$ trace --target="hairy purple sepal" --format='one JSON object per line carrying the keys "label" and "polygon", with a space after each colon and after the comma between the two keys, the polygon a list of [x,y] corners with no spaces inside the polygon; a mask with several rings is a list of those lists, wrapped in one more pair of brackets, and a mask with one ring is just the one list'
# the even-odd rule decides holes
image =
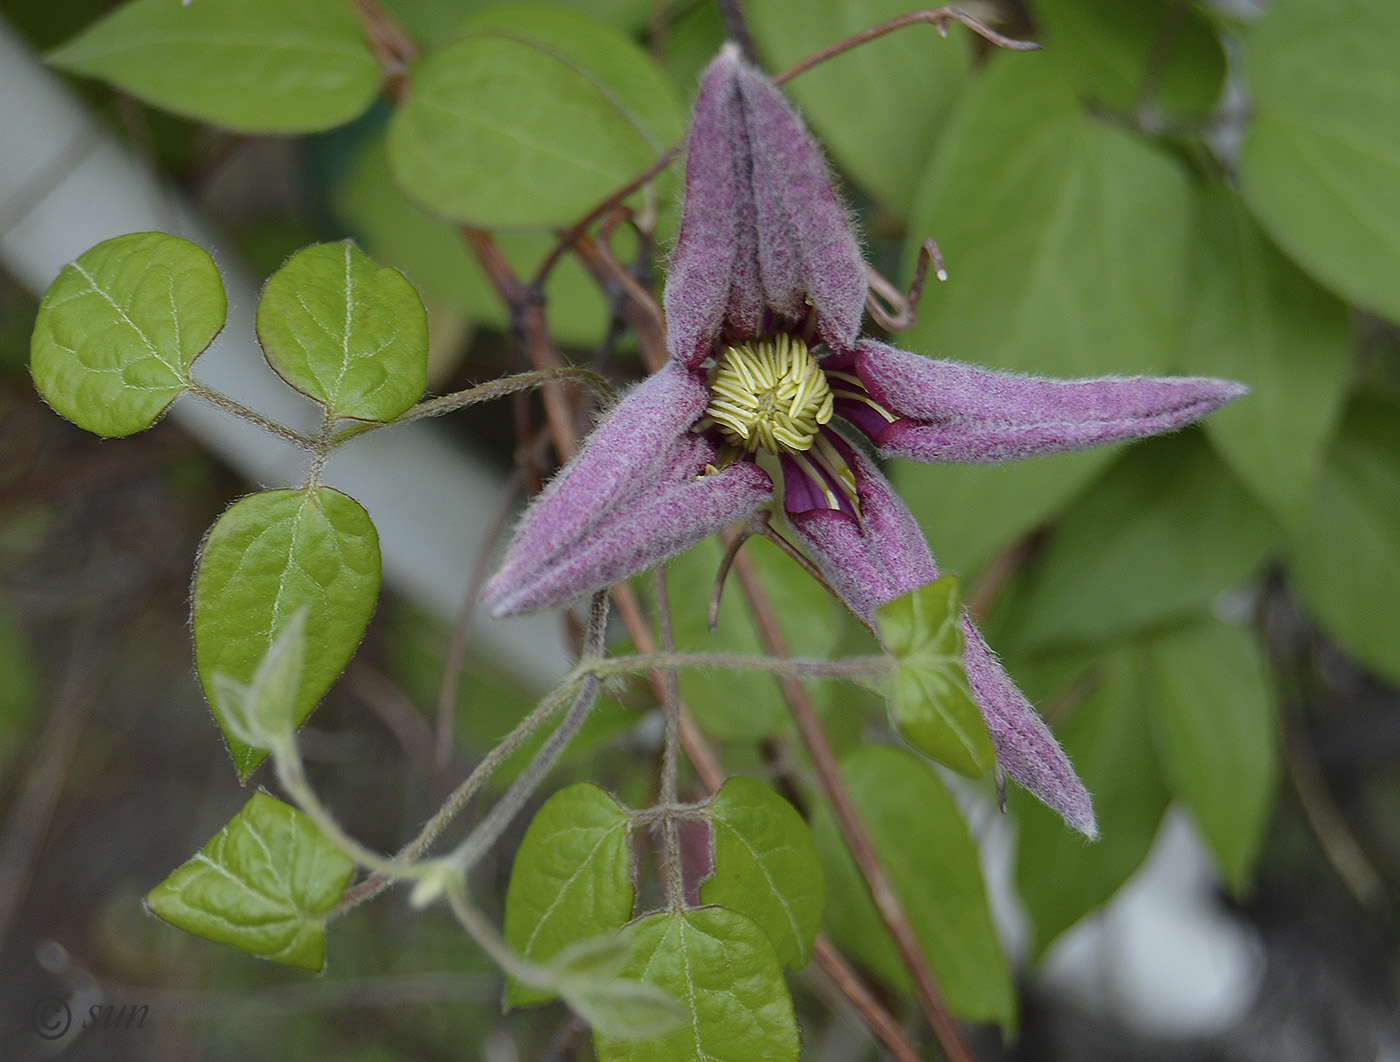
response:
{"label": "hairy purple sepal", "polygon": [[498,617],[555,607],[587,595],[669,558],[731,522],[751,513],[772,496],[772,480],[752,462],[737,462],[718,472],[704,472],[717,458],[714,443],[689,431],[708,403],[708,390],[699,378],[672,362],[628,394],[594,431],[581,450],[529,507],[515,535],[499,572],[486,588],[485,597]]}
{"label": "hairy purple sepal", "polygon": [[799,327],[810,310],[814,314],[816,335],[834,351],[850,351],[858,334],[867,287],[866,268],[848,220],[834,192],[823,159],[796,113],[764,74],[746,64],[732,45],[724,48],[703,74],[689,135],[682,225],[664,295],[669,348],[674,358],[693,369],[712,354],[720,338],[741,339]]}
{"label": "hairy purple sepal", "polygon": [[856,371],[874,399],[901,419],[879,431],[874,439],[883,454],[930,462],[993,462],[1094,447],[1176,430],[1247,392],[1247,387],[1230,381],[1195,377],[1148,377],[1053,380],[985,370],[954,362],[930,359],[867,339],[857,347]]}

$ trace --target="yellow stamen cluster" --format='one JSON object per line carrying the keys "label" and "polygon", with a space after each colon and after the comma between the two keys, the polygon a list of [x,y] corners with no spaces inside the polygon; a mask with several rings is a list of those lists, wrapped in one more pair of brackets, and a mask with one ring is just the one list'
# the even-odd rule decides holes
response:
{"label": "yellow stamen cluster", "polygon": [[719,354],[710,382],[711,397],[706,413],[734,448],[754,452],[761,448],[773,454],[805,452],[811,448],[821,426],[831,420],[834,400],[825,375],[801,339],[783,334],[729,346]]}

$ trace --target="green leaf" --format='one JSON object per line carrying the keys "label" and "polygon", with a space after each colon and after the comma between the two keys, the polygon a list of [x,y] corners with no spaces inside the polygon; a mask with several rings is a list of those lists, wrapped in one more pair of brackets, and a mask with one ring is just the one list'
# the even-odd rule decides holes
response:
{"label": "green leaf", "polygon": [[[976,849],[956,805],[927,764],[905,750],[887,746],[865,745],[845,756],[840,769],[861,819],[907,913],[915,933],[951,1009],[966,1019],[1014,1025],[1016,1006],[1010,969],[992,923]],[[827,931],[839,946],[890,984],[909,990],[908,979],[829,811],[823,806],[813,816],[812,829],[828,875]]]}
{"label": "green leaf", "polygon": [[[917,324],[899,340],[908,349],[1034,375],[1075,377],[1163,371],[1174,360],[1181,277],[1190,220],[1188,185],[1178,164],[1137,137],[1082,115],[1072,86],[1042,54],[995,56],[964,98],[924,176],[909,229],[908,263],[926,235],[940,241],[950,278],[925,290]],[[1110,460],[1110,451],[1098,449],[990,468],[896,464],[895,480],[947,566],[968,574],[995,550],[1048,518]]]}
{"label": "green leaf", "polygon": [[825,879],[807,824],[791,805],[762,783],[740,775],[728,779],[707,807],[713,833],[714,873],[700,888],[700,901],[734,910],[753,920],[768,935],[780,963],[797,970],[806,964],[819,926],[825,897]]}
{"label": "green leaf", "polygon": [[1237,894],[1247,887],[1267,829],[1280,764],[1277,710],[1265,662],[1253,634],[1241,628],[1212,620],[1158,636],[1146,644],[1148,673],[1156,692],[1150,699],[1158,756],[1172,791],[1187,803],[1215,855],[1226,884]]}
{"label": "green leaf", "polygon": [[1142,442],[1127,452],[1072,508],[1052,533],[1013,624],[1015,648],[1037,649],[1055,645],[1113,642],[1133,630],[1206,612],[1218,595],[1256,573],[1274,544],[1278,529],[1268,511],[1247,493],[1196,430]]}
{"label": "green leaf", "polygon": [[[708,607],[724,547],[712,537],[668,563],[666,569],[675,643],[679,651],[762,655],[763,647],[739,586],[733,576],[722,597],[715,632],[708,630]],[[722,741],[755,741],[777,734],[788,725],[787,709],[776,680],[747,673],[718,670],[710,672],[686,671],[678,676],[682,698],[706,733]],[[752,562],[783,624],[783,632],[795,654],[816,658],[830,657],[840,636],[839,605],[823,588],[769,542],[754,537],[742,547]],[[831,702],[831,683],[809,683],[807,687],[820,711]]]}
{"label": "green leaf", "polygon": [[[969,76],[971,33],[955,25],[946,39],[940,39],[931,26],[921,26],[886,35],[836,57],[785,85],[842,170],[899,217],[906,217],[931,150]],[[806,0],[797,18],[789,0],[751,0],[744,7],[756,43],[770,70],[779,71],[839,40],[911,10],[905,0]]]}
{"label": "green leaf", "polygon": [[1306,604],[1321,626],[1358,660],[1391,683],[1400,683],[1400,593],[1400,505],[1400,408],[1392,401],[1365,395],[1349,405],[1340,431],[1327,456],[1316,488],[1300,519],[1289,528],[1288,557],[1291,574]]}
{"label": "green leaf", "polygon": [[[1035,0],[1033,6],[1042,29],[1047,53],[1061,62],[1084,94],[1096,102],[1121,111],[1136,113],[1141,105],[1170,112],[1204,113],[1210,111],[1219,99],[1224,84],[1226,61],[1222,44],[1201,12],[1164,0],[1136,0],[1128,5],[1115,0]],[[1144,86],[1150,82],[1156,89],[1144,100]]]}
{"label": "green leaf", "polygon": [[1241,190],[1251,208],[1282,247],[1317,278],[1349,299],[1400,322],[1400,217],[1395,190],[1400,186],[1400,80],[1395,77],[1395,55],[1400,52],[1400,6],[1383,0],[1279,0],[1260,18],[1245,42],[1243,70],[1253,118],[1241,147],[1239,166]]}
{"label": "green leaf", "polygon": [[348,122],[368,109],[380,86],[381,73],[351,7],[340,0],[194,0],[132,0],[47,56],[48,63],[71,73],[102,79],[142,99],[181,115],[243,132],[284,133],[321,131]]}
{"label": "green leaf", "polygon": [[680,136],[681,117],[668,83],[643,52],[614,30],[559,9],[540,6],[493,13],[467,25],[469,34],[422,58],[413,69],[411,95],[395,114],[388,133],[389,163],[400,186],[425,207],[450,219],[488,227],[543,227],[568,223],[645,168]]}
{"label": "green leaf", "polygon": [[[621,928],[631,917],[634,899],[629,848],[630,816],[610,795],[592,783],[579,783],[554,794],[534,816],[516,855],[506,899],[504,934],[508,944],[530,962],[543,963],[568,946]],[[553,998],[553,992],[511,980],[506,995],[508,1005],[523,1005]]]}
{"label": "green leaf", "polygon": [[227,299],[216,267],[207,253],[188,241],[162,233],[134,233],[103,241],[63,268],[45,294],[36,320],[31,347],[31,364],[36,386],[57,411],[85,429],[106,436],[128,436],[152,425],[187,386],[190,366],[224,326]]}
{"label": "green leaf", "polygon": [[797,1062],[800,1051],[799,1036],[788,993],[774,950],[763,930],[741,914],[717,906],[693,910],[660,912],[643,918],[626,929],[630,956],[621,974],[638,977],[663,989],[684,1004],[692,1018],[685,1026],[657,1039],[619,1041],[604,1035],[594,1036],[598,1062]]}
{"label": "green leaf", "polygon": [[146,896],[148,905],[156,915],[181,929],[260,957],[317,972],[325,966],[325,916],[338,903],[354,872],[353,862],[330,842],[301,811],[258,791],[237,815],[191,859],[179,867]]}
{"label": "green leaf", "polygon": [[248,687],[274,644],[300,611],[306,608],[305,639],[316,651],[308,655],[291,713],[299,727],[352,657],[375,606],[381,577],[378,537],[369,516],[356,501],[329,487],[261,492],[238,501],[216,522],[205,542],[195,573],[193,622],[197,668],[215,717],[220,723],[241,779],[245,779],[267,755],[235,737],[226,724],[227,711],[219,696],[227,681],[214,682],[216,674]]}
{"label": "green leaf", "polygon": [[900,736],[921,753],[971,778],[985,775],[996,761],[986,724],[971,692],[964,666],[964,636],[960,620],[961,602],[956,576],[945,576],[890,602],[879,610],[875,621],[885,648],[895,659],[889,695],[889,713]]}
{"label": "green leaf", "polygon": [[421,397],[426,382],[428,331],[426,311],[414,288],[399,271],[380,267],[348,241],[312,246],[299,251],[267,281],[257,310],[257,334],[269,363],[290,385],[324,405],[333,416],[388,422],[409,408]]}
{"label": "green leaf", "polygon": [[1335,426],[1350,374],[1353,331],[1345,305],[1303,273],[1275,248],[1231,192],[1215,189],[1202,195],[1192,250],[1190,289],[1184,332],[1182,368],[1191,373],[1237,379],[1252,387],[1248,396],[1211,415],[1205,422],[1205,431],[1248,486],[1280,515],[1293,515],[1309,494],[1328,437]]}
{"label": "green leaf", "polygon": [[1092,677],[1092,690],[1078,702],[1083,680],[1067,691],[1076,701],[1070,719],[1056,723],[1056,734],[1094,799],[1102,838],[1092,845],[1065,826],[1060,817],[1025,791],[1012,789],[1007,799],[1018,820],[1016,883],[1032,925],[1031,953],[1039,958],[1058,935],[1110,898],[1144,861],[1171,797],[1162,778],[1153,744],[1146,700],[1150,696],[1139,652],[1126,648],[1103,658]]}

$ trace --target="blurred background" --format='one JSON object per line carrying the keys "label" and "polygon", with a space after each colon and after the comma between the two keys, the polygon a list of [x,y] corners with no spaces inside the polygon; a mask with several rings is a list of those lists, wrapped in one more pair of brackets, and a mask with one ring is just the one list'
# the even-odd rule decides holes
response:
{"label": "blurred background", "polygon": [[[985,787],[954,788],[980,846],[995,918],[1017,975],[1018,1029],[971,1028],[981,1060],[1400,1060],[1400,417],[1400,15],[1390,0],[1203,3],[1043,0],[967,6],[1006,32],[1043,41],[1044,53],[998,56],[965,33],[907,29],[794,80],[790,90],[830,153],[875,265],[902,287],[925,235],[940,241],[952,279],[926,296],[905,348],[1044,375],[1187,371],[1244,379],[1255,393],[1207,426],[1133,447],[987,469],[898,467],[892,471],[943,564],[980,590],[988,639],[1059,732],[1097,798],[1105,839],[1091,848],[1014,792],[1008,817],[995,813]],[[416,912],[396,892],[335,922],[324,975],[283,969],[172,929],[144,911],[141,899],[246,802],[192,667],[188,588],[203,534],[227,505],[250,490],[301,482],[300,458],[184,401],[145,434],[104,441],[60,419],[33,390],[26,359],[39,298],[57,269],[103,237],[152,227],[185,233],[212,250],[231,293],[231,325],[195,373],[292,422],[309,414],[261,366],[250,325],[257,289],[291,252],[345,236],[412,278],[430,308],[430,391],[444,393],[521,367],[507,316],[450,221],[481,221],[527,275],[554,237],[494,218],[449,188],[435,211],[414,203],[385,139],[394,108],[383,99],[328,131],[293,136],[238,132],[143,101],[142,89],[44,66],[42,58],[117,6],[95,0],[0,0],[0,830],[0,1056],[9,1059],[591,1059],[590,1038],[558,1004],[501,1014],[499,976],[439,908]],[[512,463],[527,405],[497,402],[334,465],[328,479],[364,499],[384,538],[387,584],[360,653],[302,734],[313,781],[353,834],[386,851],[404,841],[567,663],[569,628],[552,618],[503,630],[472,622],[458,697],[438,703],[466,592],[523,493]],[[711,4],[578,0],[564,5],[633,41],[660,75],[657,125],[679,137],[698,73],[725,35]],[[641,373],[619,291],[604,291],[567,255],[545,289],[554,337],[568,356],[622,379]],[[554,780],[589,778],[642,805],[653,787],[659,731],[643,697],[604,704]],[[773,71],[905,8],[876,0],[758,0],[742,6],[758,53]],[[685,695],[734,770],[756,769],[788,736],[767,686],[736,719],[732,691],[695,685]],[[791,978],[809,1060],[880,1058],[867,1033],[816,973]],[[619,232],[613,247],[642,283],[659,285],[675,214],[675,183],[661,185],[652,221]],[[386,0],[383,6],[425,50],[442,47],[486,5],[462,0]],[[858,740],[885,725],[864,697],[836,692],[824,705],[836,734]],[[498,912],[516,836],[481,869],[482,901]],[[56,999],[81,1023],[95,1005],[110,1027],[45,1040]],[[828,929],[878,983],[882,956],[842,937],[837,896]],[[880,987],[936,1058],[898,987]],[[830,609],[826,648],[858,642]]]}

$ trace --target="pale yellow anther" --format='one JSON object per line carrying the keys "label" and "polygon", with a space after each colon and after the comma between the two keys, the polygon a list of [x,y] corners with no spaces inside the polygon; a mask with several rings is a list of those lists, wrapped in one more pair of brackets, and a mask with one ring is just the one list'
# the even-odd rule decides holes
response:
{"label": "pale yellow anther", "polygon": [[729,346],[719,354],[710,381],[711,400],[705,412],[732,446],[752,453],[761,448],[771,453],[801,454],[812,447],[821,426],[832,419],[833,398],[826,376],[801,339],[783,334]]}

